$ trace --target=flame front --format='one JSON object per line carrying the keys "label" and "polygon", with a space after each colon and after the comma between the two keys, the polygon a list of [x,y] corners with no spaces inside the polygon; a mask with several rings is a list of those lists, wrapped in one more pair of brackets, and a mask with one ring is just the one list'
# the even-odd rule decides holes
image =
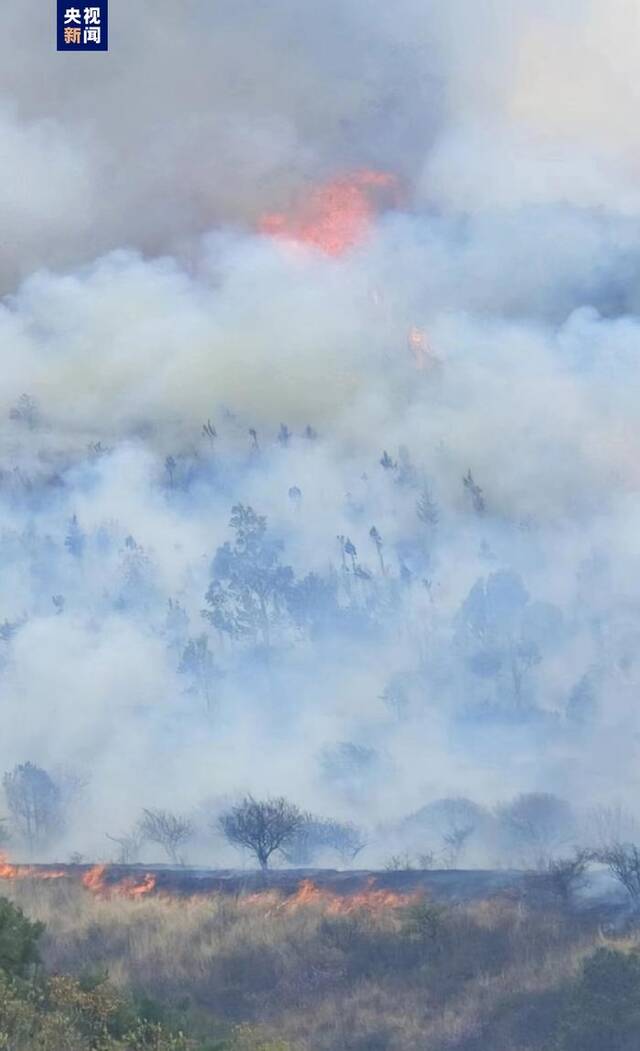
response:
{"label": "flame front", "polygon": [[64,871],[52,869],[42,869],[32,866],[11,864],[5,854],[0,853],[0,879],[15,880],[28,878],[40,880],[49,880],[63,878],[66,874]]}
{"label": "flame front", "polygon": [[369,229],[377,212],[392,204],[398,204],[399,193],[397,178],[389,173],[361,169],[336,178],[315,188],[306,201],[290,215],[273,213],[263,216],[259,224],[260,231],[271,236],[312,246],[332,256],[340,256],[362,241]]}
{"label": "flame front", "polygon": [[[300,882],[295,893],[285,898],[277,889],[249,894],[237,900],[242,907],[258,907],[281,913],[293,912],[310,906],[330,915],[348,915],[358,911],[380,914],[387,910],[412,905],[423,898],[422,890],[406,893],[376,888],[374,878],[370,879],[363,890],[343,895],[319,886],[307,878]],[[137,900],[157,891],[157,877],[150,872],[141,877],[128,876],[112,881],[108,879],[109,865],[97,863],[81,876],[81,885],[93,895],[101,899],[121,898]],[[28,878],[38,880],[55,880],[63,877],[74,878],[74,871],[40,868],[35,866],[11,864],[5,855],[0,854],[0,879],[17,880]],[[167,903],[184,900],[183,895],[170,893],[163,890],[157,896]],[[188,896],[193,900],[207,898],[208,894],[199,893]]]}
{"label": "flame front", "polygon": [[401,893],[383,889],[375,889],[373,878],[362,891],[343,895],[325,888],[320,888],[310,879],[304,879],[300,883],[295,894],[284,899],[272,891],[262,892],[247,896],[242,903],[251,906],[266,906],[284,912],[291,912],[307,907],[315,907],[330,915],[347,915],[360,911],[365,911],[378,914],[390,909],[405,907],[416,903],[422,899],[424,893],[420,890],[406,893]]}
{"label": "flame front", "polygon": [[135,900],[153,892],[156,886],[156,877],[148,872],[141,880],[137,880],[132,877],[126,877],[116,882],[111,883],[106,880],[108,865],[100,864],[91,868],[82,878],[82,885],[93,894],[101,898],[123,897]]}

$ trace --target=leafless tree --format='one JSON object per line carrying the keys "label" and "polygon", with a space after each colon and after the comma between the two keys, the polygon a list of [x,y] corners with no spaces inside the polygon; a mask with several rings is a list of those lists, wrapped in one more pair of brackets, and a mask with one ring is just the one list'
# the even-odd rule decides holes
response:
{"label": "leafless tree", "polygon": [[119,836],[113,836],[107,833],[106,837],[118,846],[119,850],[116,859],[116,863],[123,865],[135,864],[139,859],[140,850],[145,838],[140,823],[137,823],[130,832]]}
{"label": "leafless tree", "polygon": [[441,814],[442,839],[443,847],[442,855],[443,863],[448,869],[457,867],[469,841],[475,833],[477,825],[482,816],[482,812],[478,806],[464,797],[451,797],[439,800],[439,807]]}
{"label": "leafless tree", "polygon": [[301,821],[289,840],[280,848],[280,852],[290,864],[303,865],[311,864],[319,853],[327,851],[335,851],[345,865],[353,861],[366,844],[362,831],[353,823],[316,817],[311,814],[303,814]]}
{"label": "leafless tree", "polygon": [[426,850],[417,855],[418,868],[422,870],[430,870],[436,868],[436,855],[434,851]]}
{"label": "leafless tree", "polygon": [[290,841],[304,820],[304,816],[298,808],[282,797],[259,801],[249,795],[219,818],[218,827],[231,844],[249,849],[255,856],[263,871],[267,870],[271,856]]}
{"label": "leafless tree", "polygon": [[325,838],[327,847],[336,851],[344,864],[352,862],[367,844],[362,831],[359,827],[350,822],[325,821]]}
{"label": "leafless tree", "polygon": [[172,863],[178,865],[184,864],[184,859],[180,853],[180,849],[193,835],[193,824],[187,817],[173,814],[171,812],[159,809],[144,809],[139,825],[140,831],[144,839],[161,845]]}
{"label": "leafless tree", "polygon": [[408,850],[401,853],[392,855],[384,862],[384,870],[388,872],[409,871],[413,871],[416,867],[413,857]]}
{"label": "leafless tree", "polygon": [[594,853],[596,859],[607,866],[612,875],[619,881],[629,894],[635,906],[640,906],[640,850],[635,844],[616,843]]}
{"label": "leafless tree", "polygon": [[487,815],[481,807],[464,797],[446,797],[432,801],[408,819],[408,824],[414,835],[428,835],[435,855],[436,842],[440,848],[440,860],[445,868],[456,868],[468,844],[480,825],[487,820]]}
{"label": "leafless tree", "polygon": [[640,824],[633,814],[619,804],[600,805],[593,808],[588,812],[585,824],[584,837],[587,842],[593,843],[597,851],[602,851],[611,846],[622,843],[631,842],[637,842],[640,838]]}
{"label": "leafless tree", "polygon": [[312,864],[317,854],[324,845],[322,833],[322,819],[316,818],[312,813],[302,813],[300,820],[294,831],[283,843],[279,850],[285,861],[292,865],[301,866],[307,866]]}
{"label": "leafless tree", "polygon": [[475,827],[472,823],[467,825],[453,827],[448,831],[443,834],[443,841],[444,847],[442,856],[444,867],[451,869],[456,868],[465,849],[467,843],[474,831]]}
{"label": "leafless tree", "polygon": [[542,874],[545,878],[555,898],[560,902],[563,907],[568,908],[573,904],[576,894],[587,881],[587,871],[589,863],[593,860],[593,852],[585,848],[575,848],[573,855],[551,859],[548,863],[546,871]]}

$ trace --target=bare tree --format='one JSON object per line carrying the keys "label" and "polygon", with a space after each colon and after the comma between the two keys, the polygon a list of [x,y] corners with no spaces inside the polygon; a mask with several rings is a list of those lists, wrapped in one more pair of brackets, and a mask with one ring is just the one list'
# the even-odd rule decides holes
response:
{"label": "bare tree", "polygon": [[354,861],[358,854],[366,847],[367,843],[362,831],[359,827],[350,822],[326,821],[324,832],[327,847],[336,851],[344,864]]}
{"label": "bare tree", "polygon": [[119,849],[115,863],[123,865],[135,864],[139,859],[140,850],[145,837],[142,830],[140,821],[138,822],[129,833],[124,834],[120,836],[113,836],[107,833],[106,837],[111,841],[117,845]]}
{"label": "bare tree", "polygon": [[593,851],[583,848],[575,848],[572,856],[555,858],[548,861],[546,870],[535,875],[541,876],[550,890],[554,898],[565,908],[570,908],[574,902],[576,894],[587,883],[587,871],[589,863],[593,860]]}
{"label": "bare tree", "polygon": [[464,797],[450,797],[436,802],[440,813],[440,826],[442,830],[442,860],[445,867],[450,868],[456,868],[470,840],[474,834],[478,823],[482,817],[482,812],[478,806]]}
{"label": "bare tree", "polygon": [[58,786],[46,771],[31,762],[16,765],[12,771],[5,773],[3,783],[8,808],[14,825],[28,845],[30,852],[47,841],[63,824],[62,816],[61,793]]}
{"label": "bare tree", "polygon": [[362,831],[353,823],[317,817],[311,814],[303,814],[301,820],[294,833],[280,849],[280,852],[291,865],[310,865],[318,854],[333,850],[345,865],[353,861],[366,844]]}
{"label": "bare tree", "polygon": [[443,850],[442,857],[445,868],[452,869],[456,868],[460,860],[469,839],[476,828],[472,823],[467,825],[458,827],[453,827],[448,831],[443,834]]}
{"label": "bare tree", "polygon": [[315,859],[319,851],[324,847],[323,832],[323,820],[309,813],[302,813],[300,820],[295,829],[278,850],[288,864],[299,866],[306,866],[311,864]]}
{"label": "bare tree", "polygon": [[411,832],[412,836],[427,836],[431,851],[435,852],[436,844],[438,844],[441,863],[446,868],[456,868],[459,864],[463,854],[470,841],[479,828],[486,825],[488,818],[487,812],[481,807],[464,797],[445,797],[433,801],[405,820],[406,830]]}
{"label": "bare tree", "polygon": [[597,852],[622,843],[639,841],[640,835],[640,824],[633,814],[619,804],[600,805],[593,808],[587,813],[584,834],[586,840],[593,843]]}
{"label": "bare tree", "polygon": [[178,865],[184,864],[184,858],[179,852],[181,847],[192,837],[194,831],[192,822],[185,816],[172,814],[171,812],[159,809],[144,809],[139,825],[140,832],[144,839],[161,845],[172,863]]}
{"label": "bare tree", "polygon": [[412,871],[417,867],[414,863],[414,859],[410,852],[406,850],[398,854],[391,855],[384,863],[384,870],[388,872],[401,872]]}
{"label": "bare tree", "polygon": [[617,843],[595,852],[595,859],[606,865],[610,872],[627,891],[636,907],[640,906],[640,850],[636,845]]}
{"label": "bare tree", "polygon": [[263,871],[267,870],[271,856],[290,841],[304,820],[304,816],[298,808],[281,797],[258,801],[249,795],[221,816],[218,822],[218,827],[230,843],[250,850],[255,856]]}

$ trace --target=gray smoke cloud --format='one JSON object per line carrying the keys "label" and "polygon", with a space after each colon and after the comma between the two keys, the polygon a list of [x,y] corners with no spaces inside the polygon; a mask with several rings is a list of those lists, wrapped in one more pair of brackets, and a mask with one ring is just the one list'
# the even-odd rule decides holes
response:
{"label": "gray smoke cloud", "polygon": [[[159,805],[206,814],[239,791],[284,793],[306,807],[367,823],[390,822],[440,796],[465,795],[489,804],[520,791],[552,789],[578,805],[635,798],[638,776],[638,464],[640,153],[634,86],[640,43],[632,1],[412,2],[374,9],[360,0],[301,8],[287,0],[269,4],[112,0],[108,54],[56,54],[51,19],[34,0],[10,1],[0,42],[1,259],[0,566],[2,770],[30,758],[48,769],[77,771],[86,781],[55,849],[105,853],[104,833],[123,831],[144,806]],[[298,582],[298,596],[271,639],[271,653],[215,630],[202,615],[215,552],[231,537],[229,511],[239,502],[263,514]],[[392,173],[401,188],[396,206],[379,214],[363,241],[338,258],[258,234],[260,215],[294,210],[315,185],[364,167]],[[190,642],[205,635],[212,663],[204,686],[184,659]],[[338,597],[321,617],[303,580],[311,573]],[[413,326],[425,334],[425,368],[418,369],[408,341]],[[437,512],[430,523],[418,513],[426,488]],[[222,846],[203,839],[200,857],[225,857]],[[335,537],[350,538],[358,555],[347,555]],[[293,437],[276,440],[283,422]]]}

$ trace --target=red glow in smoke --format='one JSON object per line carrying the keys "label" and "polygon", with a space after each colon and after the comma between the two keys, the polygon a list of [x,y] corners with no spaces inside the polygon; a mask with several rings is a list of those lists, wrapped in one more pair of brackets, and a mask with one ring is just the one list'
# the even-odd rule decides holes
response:
{"label": "red glow in smoke", "polygon": [[398,203],[399,188],[397,179],[392,174],[364,169],[345,174],[315,188],[301,205],[289,215],[274,213],[263,216],[259,224],[260,232],[271,236],[314,246],[331,256],[339,256],[361,242],[366,235],[377,213],[383,209]]}

